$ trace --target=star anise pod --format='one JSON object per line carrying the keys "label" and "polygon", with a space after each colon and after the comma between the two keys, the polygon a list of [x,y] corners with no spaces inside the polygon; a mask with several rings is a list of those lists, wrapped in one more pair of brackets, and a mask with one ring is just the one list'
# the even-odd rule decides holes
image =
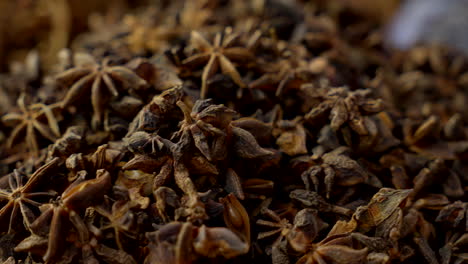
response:
{"label": "star anise pod", "polygon": [[270,209],[264,208],[261,213],[266,216],[272,219],[273,221],[261,219],[257,220],[256,223],[258,225],[274,228],[273,230],[266,231],[258,233],[257,239],[261,240],[269,237],[278,235],[278,236],[273,243],[272,246],[277,246],[283,238],[287,236],[293,226],[288,219],[282,218],[275,213],[275,212]]}
{"label": "star anise pod", "polygon": [[110,210],[103,206],[98,206],[94,207],[97,213],[98,213],[106,219],[105,223],[99,228],[103,232],[108,229],[113,229],[114,238],[119,249],[122,250],[124,249],[122,242],[122,235],[126,235],[124,236],[135,239],[136,237],[136,218],[135,214],[131,210],[129,202],[122,200],[120,200],[113,203]]}
{"label": "star anise pod", "polygon": [[149,241],[148,245],[149,253],[145,259],[145,264],[156,263],[156,264],[169,263],[192,263],[194,257],[193,250],[193,227],[191,223],[172,222],[163,226],[156,231],[155,232],[147,233],[146,236]]}
{"label": "star anise pod", "polygon": [[[25,95],[23,94],[17,99],[17,104],[21,112],[22,113],[11,113],[7,114],[2,117],[2,122],[9,126],[14,126],[14,127],[6,144],[7,148],[12,148],[13,144],[17,141],[19,137],[25,133],[25,139],[27,148],[34,156],[38,156],[40,146],[37,139],[36,133],[41,136],[53,142],[61,135],[56,116],[54,115],[54,111],[58,109],[59,104],[47,105],[38,103],[26,106],[25,101]],[[43,124],[47,121],[47,125]]]}
{"label": "star anise pod", "polygon": [[[136,132],[126,139],[129,149],[134,153],[134,157],[123,166],[123,170],[130,170],[137,169],[147,173],[155,173],[154,177],[152,190],[155,191],[160,187],[166,184],[170,177],[174,175],[174,156],[172,152],[176,144],[169,140],[163,138],[155,134],[151,135],[145,132],[139,131],[141,132]],[[186,164],[190,169],[192,173],[201,174],[218,174],[216,167],[209,162],[202,154],[194,154],[187,160]]]}
{"label": "star anise pod", "polygon": [[105,107],[109,100],[109,95],[114,97],[118,96],[120,87],[137,89],[146,85],[146,81],[124,66],[116,66],[112,65],[110,59],[106,58],[101,64],[95,63],[82,65],[68,70],[56,76],[56,80],[63,85],[70,87],[61,103],[62,108],[75,104],[83,97],[90,96],[93,110],[92,123],[93,128],[95,129],[102,123],[105,113]]}
{"label": "star anise pod", "polygon": [[311,190],[311,186],[310,182],[312,182],[315,188],[315,191],[319,191],[320,186],[322,185],[321,178],[323,178],[323,182],[325,186],[326,197],[329,198],[334,185],[347,186],[351,186],[366,182],[369,176],[365,169],[356,161],[349,157],[346,153],[349,150],[345,147],[339,147],[339,148],[324,154],[311,161],[311,165],[307,170],[303,172],[301,176],[307,189]]}
{"label": "star anise pod", "polygon": [[402,128],[404,137],[404,143],[413,151],[431,159],[446,159],[451,160],[456,159],[456,155],[459,150],[464,151],[463,141],[449,141],[443,138],[443,129],[440,118],[434,114],[423,120],[414,120],[410,118],[403,120]]}
{"label": "star anise pod", "polygon": [[323,264],[327,263],[344,264],[352,264],[365,263],[368,253],[368,248],[355,248],[353,238],[348,234],[340,234],[328,236],[317,244],[312,244],[312,250],[298,260],[295,264]]}
{"label": "star anise pod", "polygon": [[[87,173],[83,170],[80,176],[66,189],[58,199],[50,204],[46,204],[42,213],[30,226],[34,233],[46,235],[48,232],[48,243],[47,250],[43,257],[44,261],[48,262],[54,260],[63,247],[63,241],[65,237],[64,229],[70,222],[80,236],[85,236],[88,231],[86,226],[80,215],[87,207],[97,204],[111,186],[111,176],[106,170],[100,170],[96,172],[96,179],[85,180]],[[50,230],[46,230],[48,225]]]}
{"label": "star anise pod", "polygon": [[245,208],[233,194],[228,194],[225,198],[221,198],[220,201],[224,206],[224,210],[223,214],[225,223],[234,233],[236,233],[241,240],[246,243],[247,247],[251,244],[250,238],[251,234],[250,233],[250,219],[248,214]]}
{"label": "star anise pod", "polygon": [[[317,92],[313,92],[319,94],[314,94],[311,96],[321,100],[319,104],[312,108],[309,113],[306,113],[305,120],[313,122],[327,116],[330,121],[331,128],[336,131],[340,129],[346,122],[354,131],[360,135],[366,135],[369,133],[368,128],[368,122],[372,122],[365,116],[380,112],[383,110],[383,104],[381,99],[370,99],[368,98],[371,92],[369,89],[363,89],[352,91],[345,87],[331,88],[323,87]],[[310,88],[315,90],[315,87]]]}
{"label": "star anise pod", "polygon": [[54,144],[49,147],[48,152],[48,157],[56,157],[67,158],[74,153],[78,153],[83,145],[85,134],[86,129],[81,126],[69,126],[66,131],[60,138],[56,140]]}
{"label": "star anise pod", "polygon": [[275,228],[272,230],[258,233],[258,239],[264,239],[269,237],[279,235],[272,244],[272,248],[279,247],[282,240],[286,239],[289,245],[297,252],[304,252],[309,249],[310,245],[318,235],[320,231],[329,226],[318,218],[316,210],[307,208],[302,210],[297,213],[294,219],[294,223],[292,225],[286,218],[282,218],[275,212],[267,208],[263,208],[261,213],[273,220],[273,221],[261,219],[257,220],[257,225],[261,225],[266,227]]}
{"label": "star anise pod", "polygon": [[190,176],[190,172],[217,174],[217,169],[204,157],[200,155],[189,155],[190,151],[188,151],[192,146],[192,139],[188,130],[183,130],[181,137],[177,143],[173,143],[172,141],[162,138],[157,135],[150,135],[144,132],[135,132],[128,140],[128,144],[130,148],[135,154],[134,158],[124,165],[123,170],[135,169],[139,169],[148,173],[155,173],[159,168],[159,172],[155,176],[153,182],[153,191],[164,185],[170,177],[173,177],[179,188],[190,198],[185,205],[188,207],[186,215],[193,220],[197,220],[205,217],[203,206],[199,199],[197,191],[193,182]]}
{"label": "star anise pod", "polygon": [[194,143],[198,150],[209,160],[217,159],[220,160],[227,156],[226,145],[221,143],[226,140],[227,134],[226,128],[237,114],[236,112],[222,105],[213,105],[211,99],[204,100],[198,100],[193,107],[190,113],[187,106],[181,101],[177,102],[177,104],[181,109],[184,114],[184,119],[181,123],[181,127],[178,133],[174,134],[174,137],[178,137],[183,131],[187,131],[191,134]]}
{"label": "star anise pod", "polygon": [[[465,232],[461,234],[457,233],[448,238],[445,245],[439,249],[439,254],[441,257],[441,262],[439,262],[443,264],[456,263],[465,263],[468,259],[466,253],[463,249],[468,245],[468,233]],[[450,261],[454,259],[454,262]]]}
{"label": "star anise pod", "polygon": [[149,251],[144,263],[192,263],[201,256],[210,258],[223,257],[227,259],[232,258],[245,253],[249,250],[248,244],[243,241],[232,231],[225,227],[208,227],[204,225],[200,227],[195,226],[190,223],[178,222],[172,222],[163,226],[157,231],[145,234],[149,241],[148,247]]}
{"label": "star anise pod", "polygon": [[86,210],[83,222],[84,226],[77,232],[69,232],[67,236],[67,242],[73,244],[62,250],[60,258],[59,256],[57,262],[69,262],[73,259],[80,259],[84,263],[100,263],[101,260],[107,263],[114,263],[118,264],[123,263],[130,263],[135,264],[136,262],[131,255],[120,249],[116,249],[106,246],[98,240],[102,237],[102,231],[92,224],[96,217],[95,210],[90,207]]}
{"label": "star anise pod", "polygon": [[[263,65],[262,70],[268,71],[260,77],[249,84],[249,88],[254,89],[270,90],[275,89],[276,91],[276,96],[280,96],[288,89],[300,90],[303,84],[306,84],[314,80],[316,76],[323,73],[327,74],[327,71],[330,66],[328,60],[325,58],[319,57],[309,61],[307,58],[307,51],[297,47],[279,51],[283,54],[287,54],[287,58],[282,58],[277,61]],[[278,46],[282,46],[285,44],[280,42],[279,41]]]}
{"label": "star anise pod", "polygon": [[152,100],[145,106],[139,112],[129,126],[127,137],[137,131],[156,132],[163,137],[171,127],[170,125],[181,116],[181,114],[177,107],[176,102],[182,99],[183,95],[182,86],[176,86],[170,89],[169,89],[158,95],[154,96]]}
{"label": "star anise pod", "polygon": [[[441,222],[454,228],[460,225],[460,226],[466,230],[468,230],[468,203],[466,202],[457,201],[447,205],[441,209],[435,221],[437,222]],[[464,218],[466,222],[462,222]]]}
{"label": "star anise pod", "polygon": [[[363,234],[375,229],[375,236],[388,240],[390,244],[386,246],[382,245],[389,255],[393,257],[401,257],[397,251],[393,250],[398,248],[398,242],[401,237],[403,230],[404,222],[402,209],[405,205],[412,190],[398,190],[387,188],[381,188],[372,198],[367,205],[358,207],[348,222],[338,221],[329,233],[329,236],[344,234],[348,234],[354,231],[358,231]],[[372,248],[372,241],[361,235],[352,235],[364,244],[369,244]]]}
{"label": "star anise pod", "polygon": [[293,120],[281,120],[277,121],[273,130],[273,135],[278,137],[277,138],[276,142],[282,151],[291,156],[293,156],[307,153],[306,136],[306,131],[302,124],[302,118],[299,117]]}
{"label": "star anise pod", "polygon": [[25,179],[25,176],[17,170],[15,170],[10,174],[4,177],[8,177],[9,189],[0,189],[0,200],[4,200],[8,202],[0,211],[0,221],[3,227],[7,227],[8,234],[12,232],[15,220],[18,216],[18,211],[20,211],[23,219],[23,224],[28,230],[36,217],[33,208],[37,208],[42,204],[34,200],[37,197],[51,197],[57,194],[53,191],[32,191],[40,182],[44,180],[48,173],[56,169],[60,162],[59,158],[55,158],[36,170],[29,178]]}
{"label": "star anise pod", "polygon": [[330,212],[343,215],[348,216],[352,215],[352,210],[347,208],[331,204],[325,201],[325,199],[318,194],[318,193],[302,189],[298,189],[291,191],[289,195],[291,199],[292,199],[300,203],[304,206],[309,208],[316,209],[322,212]]}
{"label": "star anise pod", "polygon": [[253,55],[251,53],[248,49],[244,47],[236,46],[239,36],[238,34],[233,33],[231,28],[227,28],[224,33],[225,34],[217,33],[215,36],[212,44],[207,40],[197,31],[192,31],[191,36],[191,45],[199,52],[189,57],[182,62],[183,66],[193,69],[205,64],[201,78],[202,82],[200,96],[203,100],[207,97],[208,89],[208,80],[221,69],[221,72],[231,77],[234,82],[241,88],[245,88],[246,86],[241,76],[233,62],[244,62],[251,60]]}

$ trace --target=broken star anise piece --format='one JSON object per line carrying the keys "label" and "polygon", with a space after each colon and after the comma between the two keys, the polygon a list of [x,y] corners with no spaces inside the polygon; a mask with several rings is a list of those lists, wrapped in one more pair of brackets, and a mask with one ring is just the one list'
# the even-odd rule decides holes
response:
{"label": "broken star anise piece", "polygon": [[194,242],[194,248],[197,253],[203,256],[214,258],[218,256],[221,256],[227,259],[242,255],[247,253],[249,249],[249,244],[241,239],[231,230],[227,228],[223,227],[207,227],[203,225],[198,229],[198,234]]}
{"label": "broken star anise piece", "polygon": [[144,262],[145,264],[182,263],[192,263],[195,258],[193,246],[194,235],[193,232],[194,226],[190,223],[174,222],[170,222],[154,232],[146,233],[146,236],[149,241],[148,245],[149,253],[146,257]]}
{"label": "broken star anise piece", "polygon": [[299,117],[293,120],[279,120],[273,130],[273,135],[277,137],[276,142],[280,149],[282,151],[288,155],[293,156],[308,153],[307,149],[306,140],[307,133],[302,124],[302,118]]}
{"label": "broken star anise piece", "polygon": [[221,199],[220,200],[224,207],[224,220],[228,228],[238,235],[240,239],[250,246],[250,221],[249,216],[246,210],[242,204],[238,200],[234,194],[230,194],[226,197]]}
{"label": "broken star anise piece", "polygon": [[[152,100],[140,110],[133,120],[129,125],[127,137],[138,131],[155,132],[162,136],[165,136],[164,132],[169,129],[174,120],[179,120],[180,112],[177,107],[176,102],[182,99],[183,95],[182,85],[178,85],[171,88],[158,95],[154,96]],[[175,125],[177,125],[176,121]]]}

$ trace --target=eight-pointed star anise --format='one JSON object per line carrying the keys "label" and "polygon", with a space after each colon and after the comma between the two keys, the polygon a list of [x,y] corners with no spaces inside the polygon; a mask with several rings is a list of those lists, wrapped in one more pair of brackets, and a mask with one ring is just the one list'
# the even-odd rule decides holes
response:
{"label": "eight-pointed star anise", "polygon": [[239,38],[238,34],[233,33],[231,28],[227,28],[223,34],[219,33],[214,36],[213,44],[209,43],[198,31],[192,31],[191,36],[191,45],[199,52],[189,57],[182,62],[184,66],[193,69],[205,64],[201,78],[202,82],[200,97],[204,100],[207,96],[208,90],[207,83],[210,77],[217,73],[220,67],[223,74],[230,76],[235,83],[241,88],[245,88],[246,86],[242,79],[233,62],[243,62],[249,60],[252,56],[251,52],[245,47],[236,46]]}
{"label": "eight-pointed star anise", "polygon": [[178,101],[177,104],[181,109],[184,114],[184,119],[181,123],[180,131],[173,136],[177,137],[184,131],[188,131],[192,137],[195,145],[198,149],[208,160],[218,159],[222,159],[227,155],[226,145],[224,143],[227,137],[226,130],[230,123],[237,114],[236,112],[222,105],[213,105],[211,99],[205,100],[198,100],[193,107],[191,111],[188,108],[182,101]]}
{"label": "eight-pointed star anise", "polygon": [[38,183],[52,170],[56,168],[59,163],[59,159],[55,158],[44,165],[37,170],[25,181],[24,176],[18,170],[14,170],[14,172],[7,176],[9,184],[9,189],[0,189],[0,201],[6,200],[7,202],[0,211],[0,223],[2,227],[8,227],[8,233],[12,232],[13,225],[18,214],[18,210],[20,211],[23,219],[24,226],[28,229],[36,217],[32,207],[39,207],[41,204],[33,199],[37,197],[46,196],[53,197],[56,193],[52,191],[45,192],[33,191],[33,188],[37,187]]}
{"label": "eight-pointed star anise", "polygon": [[[11,148],[16,140],[25,132],[25,140],[29,151],[34,155],[38,156],[40,147],[37,140],[36,133],[45,138],[53,142],[60,136],[60,131],[57,120],[54,114],[54,110],[58,108],[58,104],[48,105],[40,103],[33,104],[29,106],[25,106],[25,95],[23,94],[17,99],[17,104],[22,113],[9,113],[2,117],[2,122],[9,126],[14,126],[14,127],[7,141],[7,148]],[[47,121],[47,125],[43,124]]]}
{"label": "eight-pointed star anise", "polygon": [[126,201],[120,200],[113,203],[111,210],[102,206],[98,206],[94,207],[97,213],[98,213],[107,219],[105,224],[99,228],[100,230],[113,229],[114,233],[114,238],[119,249],[123,250],[121,235],[122,234],[130,238],[136,238],[135,229],[136,218],[134,213],[131,211],[130,204]]}
{"label": "eight-pointed star anise", "polygon": [[[313,90],[311,97],[316,98],[322,101],[310,111],[305,117],[306,120],[313,122],[327,115],[330,120],[332,129],[336,131],[343,125],[347,123],[354,131],[360,135],[368,135],[368,122],[372,122],[365,116],[372,114],[377,113],[383,110],[383,103],[381,99],[372,99],[368,98],[372,91],[368,89],[362,89],[351,91],[346,87],[329,88],[325,89],[322,88],[317,91]],[[316,89],[315,87],[311,89]]]}
{"label": "eight-pointed star anise", "polygon": [[272,219],[274,221],[260,219],[255,223],[258,225],[274,228],[273,230],[259,232],[257,239],[263,239],[274,236],[279,235],[275,240],[271,246],[277,246],[283,238],[287,237],[293,226],[287,218],[282,218],[276,213],[270,209],[266,208],[262,208],[262,213]]}
{"label": "eight-pointed star anise", "polygon": [[294,219],[294,224],[289,223],[287,219],[281,217],[275,212],[264,207],[262,210],[264,214],[272,219],[273,221],[259,219],[257,222],[258,225],[274,228],[273,230],[258,233],[258,239],[264,239],[279,234],[278,238],[273,243],[272,245],[273,249],[280,246],[285,237],[291,248],[298,252],[305,252],[309,249],[312,242],[318,235],[320,231],[329,225],[325,223],[317,216],[317,210],[307,208],[302,210],[297,213]]}
{"label": "eight-pointed star anise", "polygon": [[132,88],[138,89],[138,88],[147,85],[146,81],[125,66],[117,66],[111,65],[111,60],[106,58],[100,63],[87,64],[70,69],[56,76],[56,80],[60,83],[67,86],[71,86],[61,104],[63,108],[70,106],[85,96],[90,96],[93,109],[92,127],[96,128],[102,123],[105,112],[105,106],[109,99],[109,95],[116,97],[119,93],[119,87]]}

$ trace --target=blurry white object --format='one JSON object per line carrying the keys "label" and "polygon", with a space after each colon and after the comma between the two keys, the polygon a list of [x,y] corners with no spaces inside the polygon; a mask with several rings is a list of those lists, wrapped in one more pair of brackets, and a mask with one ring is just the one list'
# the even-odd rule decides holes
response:
{"label": "blurry white object", "polygon": [[407,49],[416,44],[421,43],[436,43],[455,48],[468,53],[468,0],[406,0],[401,6],[389,25],[386,36],[387,43],[391,46],[398,49]]}

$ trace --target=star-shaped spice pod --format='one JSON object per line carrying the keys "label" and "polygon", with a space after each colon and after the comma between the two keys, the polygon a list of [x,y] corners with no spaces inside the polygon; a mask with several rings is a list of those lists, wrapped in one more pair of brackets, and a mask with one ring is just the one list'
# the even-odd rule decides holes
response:
{"label": "star-shaped spice pod", "polygon": [[312,264],[319,263],[317,264],[328,263],[345,264],[364,263],[368,254],[368,248],[355,248],[354,242],[352,237],[348,234],[340,234],[328,236],[324,239],[318,243],[312,245],[312,250],[308,253],[299,259],[296,263],[299,264]]}
{"label": "star-shaped spice pod", "polygon": [[188,204],[189,210],[189,218],[196,221],[205,217],[204,209],[198,207],[202,205],[199,200],[198,194],[190,175],[196,174],[218,174],[217,169],[205,158],[201,155],[194,154],[190,149],[192,142],[190,132],[185,130],[178,142],[174,143],[155,134],[151,135],[143,131],[136,132],[126,139],[129,150],[134,153],[134,157],[121,168],[125,170],[132,170],[137,169],[149,173],[154,173],[153,184],[152,188],[154,192],[160,187],[167,183],[170,178],[174,179],[178,187],[188,196],[190,201]]}
{"label": "star-shaped spice pod", "polygon": [[362,89],[351,91],[346,87],[338,87],[336,88],[318,89],[314,88],[310,90],[312,98],[320,99],[320,103],[311,110],[305,117],[306,121],[314,122],[327,115],[330,120],[332,129],[336,131],[342,127],[346,123],[357,133],[360,135],[365,135],[369,134],[369,122],[372,122],[365,116],[377,113],[383,110],[383,104],[381,99],[370,99],[369,96],[372,90],[366,89]]}
{"label": "star-shaped spice pod", "polygon": [[180,131],[174,134],[174,138],[180,137],[180,136],[184,131],[188,131],[191,136],[196,147],[208,160],[221,159],[226,156],[227,149],[221,143],[226,140],[226,129],[237,113],[223,105],[213,105],[211,99],[201,100],[196,102],[191,111],[188,108],[182,101],[178,101],[177,104],[181,109],[184,114],[184,119],[181,123]]}
{"label": "star-shaped spice pod", "polygon": [[[42,213],[31,225],[31,230],[33,230],[33,236],[37,235],[44,236],[48,235],[47,250],[43,256],[44,260],[49,263],[56,258],[63,249],[65,239],[67,232],[67,225],[71,224],[80,236],[85,236],[88,230],[81,216],[83,211],[90,206],[98,204],[105,194],[111,187],[111,176],[106,170],[97,170],[95,179],[86,180],[87,172],[82,170],[79,176],[61,195],[56,201],[44,205]],[[22,244],[27,244],[28,238],[21,242],[19,248],[24,248]]]}
{"label": "star-shaped spice pod", "polygon": [[120,250],[124,250],[122,239],[123,234],[124,235],[129,238],[136,239],[137,237],[135,224],[136,222],[136,215],[132,212],[130,204],[124,200],[118,200],[112,204],[110,209],[106,207],[110,206],[103,205],[94,207],[95,211],[102,216],[105,220],[105,224],[99,228],[103,232],[108,229],[112,229],[114,236],[115,241],[117,245]]}
{"label": "star-shaped spice pod", "polygon": [[345,147],[340,147],[333,150],[320,156],[317,160],[311,161],[311,165],[307,170],[303,172],[301,176],[307,189],[311,190],[311,181],[315,187],[315,191],[319,191],[321,183],[320,179],[323,174],[323,184],[325,185],[326,197],[329,198],[335,184],[341,186],[353,186],[361,183],[365,183],[369,176],[366,170],[356,161],[351,158],[347,155],[348,149]]}
{"label": "star-shaped spice pod", "polygon": [[61,103],[62,109],[78,102],[82,97],[90,95],[93,109],[92,125],[95,130],[102,122],[105,112],[106,105],[109,100],[109,95],[115,97],[119,95],[118,87],[132,88],[137,89],[147,84],[145,80],[141,78],[132,71],[124,66],[116,66],[112,65],[110,59],[106,58],[101,64],[95,63],[78,66],[68,70],[56,76],[56,80],[60,83],[66,86],[70,86],[65,97]]}
{"label": "star-shaped spice pod", "polygon": [[[22,113],[9,113],[2,117],[2,122],[9,126],[14,126],[14,127],[7,141],[6,147],[10,149],[18,138],[25,132],[24,140],[26,141],[27,148],[33,155],[38,156],[40,147],[37,140],[36,133],[50,141],[54,142],[60,135],[60,130],[58,125],[58,121],[54,115],[54,110],[58,109],[58,104],[48,105],[38,103],[27,106],[26,107],[24,94],[17,99],[17,104]],[[43,124],[47,121],[47,125]]]}
{"label": "star-shaped spice pod", "polygon": [[[47,192],[43,191],[33,191],[32,189],[37,186],[38,182],[51,170],[55,169],[60,162],[58,158],[55,158],[44,165],[37,170],[27,179],[26,183],[24,183],[23,175],[16,170],[12,174],[8,175],[9,189],[0,189],[0,200],[6,200],[7,202],[0,211],[0,222],[3,227],[8,227],[8,233],[11,233],[15,219],[18,215],[18,210],[20,211],[23,219],[24,226],[29,229],[30,225],[34,221],[35,217],[32,207],[36,207],[41,206],[39,202],[32,200],[36,197],[47,196],[54,196],[56,192],[50,191]],[[3,225],[6,221],[8,225]]]}
{"label": "star-shaped spice pod", "polygon": [[182,62],[183,65],[191,69],[195,69],[201,65],[205,65],[202,74],[202,83],[200,97],[204,100],[207,96],[208,91],[207,82],[213,76],[221,69],[221,73],[228,75],[241,88],[245,88],[246,86],[241,77],[233,62],[245,62],[250,60],[253,56],[249,50],[245,47],[235,46],[240,35],[233,33],[231,28],[227,28],[223,34],[220,33],[216,34],[212,44],[197,31],[193,31],[191,34],[191,45],[199,52],[189,57]]}
{"label": "star-shaped spice pod", "polygon": [[317,210],[307,208],[300,211],[295,215],[293,224],[291,224],[287,218],[283,218],[274,211],[267,208],[262,208],[262,214],[269,217],[272,220],[265,220],[261,219],[257,220],[256,224],[273,229],[268,231],[260,232],[259,231],[257,239],[259,240],[271,237],[277,237],[271,245],[273,249],[281,246],[282,241],[286,240],[291,248],[298,252],[304,252],[309,249],[312,241],[317,237],[319,232],[328,226],[328,225],[317,216]]}

